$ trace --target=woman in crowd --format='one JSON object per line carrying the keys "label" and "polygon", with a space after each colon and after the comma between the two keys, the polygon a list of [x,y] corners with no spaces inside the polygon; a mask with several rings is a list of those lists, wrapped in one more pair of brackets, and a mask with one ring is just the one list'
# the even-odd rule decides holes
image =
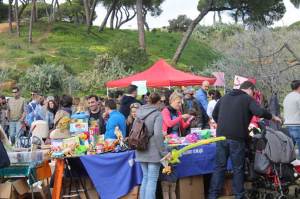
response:
{"label": "woman in crowd", "polygon": [[[182,105],[183,97],[180,93],[174,92],[170,95],[169,102],[169,106],[165,107],[162,112],[163,120],[162,130],[164,135],[167,135],[172,134],[176,136],[180,136],[184,130],[185,129],[189,126],[191,121],[193,118],[191,115],[187,114],[183,114],[180,112]],[[173,172],[171,175],[162,175],[161,177],[163,193],[163,198],[166,199],[176,199],[176,192],[175,194],[176,187],[177,177],[176,173]],[[174,172],[176,169],[173,169]]]}
{"label": "woman in crowd", "polygon": [[126,134],[126,137],[128,137],[130,132],[132,128],[133,123],[136,117],[136,114],[138,109],[141,105],[138,103],[134,103],[130,105],[130,114],[127,119],[126,122],[126,127],[127,125],[126,132],[127,130]]}
{"label": "woman in crowd", "polygon": [[52,99],[47,102],[47,107],[46,120],[48,123],[49,128],[50,130],[54,128],[54,118],[56,113],[58,109],[58,108],[54,100],[52,100]]}
{"label": "woman in crowd", "polygon": [[[197,101],[194,97],[194,91],[191,87],[190,89],[186,89],[184,92],[183,111],[183,113],[187,113],[195,117],[195,119],[191,122],[190,127],[191,128],[204,128],[206,123],[203,118],[203,114],[201,109]],[[187,135],[190,129],[188,127],[186,130],[187,134],[186,132]]]}
{"label": "woman in crowd", "polygon": [[220,92],[217,90],[212,90],[214,91],[210,91],[211,95],[211,99],[213,99],[209,101],[207,110],[207,114],[211,120],[212,116],[212,113],[216,104],[217,104],[218,100],[222,97]]}
{"label": "woman in crowd", "polygon": [[150,137],[147,150],[142,151],[136,150],[136,160],[141,163],[143,174],[143,179],[140,192],[140,199],[156,199],[156,191],[157,181],[159,176],[160,170],[160,160],[166,153],[163,143],[164,140],[162,132],[162,116],[159,110],[160,102],[160,96],[156,93],[152,93],[149,97],[149,103],[140,107],[137,111],[137,117],[141,119],[145,119],[145,124],[147,128]]}

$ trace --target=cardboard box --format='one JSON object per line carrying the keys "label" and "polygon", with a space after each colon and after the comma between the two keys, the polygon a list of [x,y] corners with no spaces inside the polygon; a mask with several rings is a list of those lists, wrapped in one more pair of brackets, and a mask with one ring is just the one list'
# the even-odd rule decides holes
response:
{"label": "cardboard box", "polygon": [[138,199],[139,193],[139,186],[135,186],[131,191],[131,192],[127,194],[127,195],[120,198],[121,199]]}
{"label": "cardboard box", "polygon": [[24,179],[19,179],[12,182],[12,184],[14,188],[17,192],[19,195],[23,195],[28,192],[30,191],[30,189],[25,179],[23,178]]}
{"label": "cardboard box", "polygon": [[20,198],[17,196],[17,192],[14,190],[12,182],[8,182],[7,180],[7,182],[0,184],[0,198],[3,199],[15,199]]}
{"label": "cardboard box", "polygon": [[203,176],[192,176],[190,177],[182,178],[178,180],[177,191],[177,198],[180,199],[205,199],[204,187]]}

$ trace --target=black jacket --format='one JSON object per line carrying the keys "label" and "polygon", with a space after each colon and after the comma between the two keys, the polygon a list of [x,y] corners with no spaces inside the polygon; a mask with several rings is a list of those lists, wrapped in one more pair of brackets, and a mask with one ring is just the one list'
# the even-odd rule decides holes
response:
{"label": "black jacket", "polygon": [[214,119],[218,125],[217,130],[217,136],[224,136],[228,139],[231,139],[241,141],[246,141],[248,137],[248,127],[250,123],[252,118],[254,115],[263,118],[268,119],[272,119],[272,115],[267,111],[259,106],[256,101],[252,98],[246,93],[241,90],[234,90],[227,94],[219,100],[215,107],[212,115]]}
{"label": "black jacket", "polygon": [[124,95],[122,98],[120,103],[120,107],[119,112],[121,112],[125,117],[127,119],[130,113],[130,105],[134,103],[138,103],[141,104],[138,100],[131,96]]}

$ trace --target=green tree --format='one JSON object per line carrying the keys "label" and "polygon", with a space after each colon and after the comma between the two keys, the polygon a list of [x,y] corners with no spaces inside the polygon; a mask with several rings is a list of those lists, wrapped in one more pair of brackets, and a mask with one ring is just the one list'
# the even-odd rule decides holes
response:
{"label": "green tree", "polygon": [[168,29],[170,32],[185,32],[190,24],[191,24],[192,20],[190,19],[185,15],[180,15],[175,19],[169,20],[169,24]]}
{"label": "green tree", "polygon": [[273,21],[278,20],[282,17],[285,12],[285,8],[282,0],[272,0],[264,1],[262,4],[260,0],[199,0],[197,9],[200,11],[199,15],[195,18],[189,26],[177,48],[172,60],[175,63],[177,63],[183,51],[186,46],[191,35],[196,26],[209,12],[214,11],[229,11],[235,14],[236,21],[241,17],[243,22],[252,24],[258,22],[267,25],[273,24]]}
{"label": "green tree", "polygon": [[300,0],[290,0],[293,5],[297,8],[299,8],[300,4]]}
{"label": "green tree", "polygon": [[7,4],[3,4],[3,3],[4,2],[0,3],[0,22],[5,21],[7,21],[8,11],[8,5]]}

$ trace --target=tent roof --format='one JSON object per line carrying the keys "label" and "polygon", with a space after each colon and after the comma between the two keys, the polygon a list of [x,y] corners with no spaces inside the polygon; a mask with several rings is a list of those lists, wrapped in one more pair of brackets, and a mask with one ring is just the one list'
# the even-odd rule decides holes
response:
{"label": "tent roof", "polygon": [[185,86],[200,85],[204,81],[209,81],[211,85],[215,82],[216,78],[211,78],[193,75],[194,74],[186,73],[176,69],[170,65],[164,60],[160,59],[152,66],[146,70],[142,72],[123,78],[118,80],[108,81],[106,84],[107,87],[112,88],[117,88],[126,87],[130,85],[134,81],[146,81],[147,87],[153,87],[178,86]]}

